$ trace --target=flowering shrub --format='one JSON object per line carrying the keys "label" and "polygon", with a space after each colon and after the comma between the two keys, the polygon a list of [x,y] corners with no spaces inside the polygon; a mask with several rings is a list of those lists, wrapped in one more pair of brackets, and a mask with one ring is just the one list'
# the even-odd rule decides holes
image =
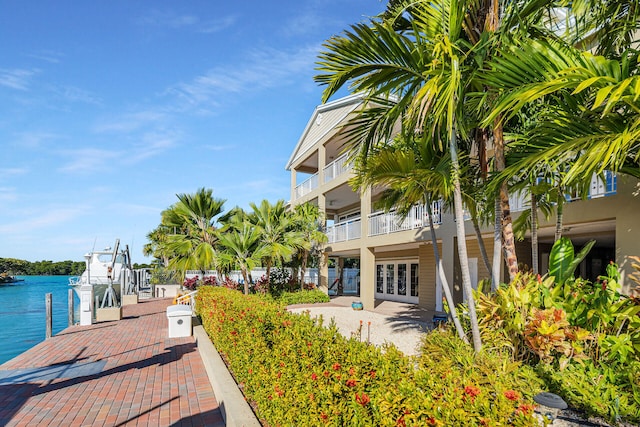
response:
{"label": "flowering shrub", "polygon": [[[343,426],[386,426],[425,425],[429,426],[506,425],[526,426],[537,425],[531,414],[531,395],[539,390],[536,382],[527,377],[523,378],[517,364],[506,363],[500,358],[485,356],[489,361],[482,364],[480,369],[471,369],[474,362],[473,350],[463,344],[449,331],[438,332],[432,339],[452,343],[432,359],[425,358],[418,360],[405,356],[390,344],[381,349],[340,335],[334,323],[324,328],[321,319],[289,313],[277,303],[258,295],[245,295],[220,287],[202,288],[197,297],[197,307],[205,328],[261,420],[268,425]],[[463,353],[451,352],[451,345],[466,349]]]}
{"label": "flowering shrub", "polygon": [[229,277],[225,277],[223,281],[222,281],[220,285],[226,288],[234,290],[240,289],[240,284]]}
{"label": "flowering shrub", "polygon": [[203,279],[202,284],[202,285],[207,286],[218,286],[218,282],[216,277],[214,276],[207,276]]}
{"label": "flowering shrub", "polygon": [[195,290],[197,287],[199,279],[199,276],[195,276],[189,279],[185,279],[183,283],[183,287],[191,291]]}

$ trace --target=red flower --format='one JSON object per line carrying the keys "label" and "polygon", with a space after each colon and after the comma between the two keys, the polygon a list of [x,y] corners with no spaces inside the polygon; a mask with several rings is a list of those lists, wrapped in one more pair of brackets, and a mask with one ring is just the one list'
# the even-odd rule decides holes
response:
{"label": "red flower", "polygon": [[346,383],[347,386],[352,387],[356,386],[358,380],[351,378],[347,380]]}
{"label": "red flower", "polygon": [[396,426],[402,427],[406,427],[406,423],[404,419],[404,416],[401,416],[396,422]]}
{"label": "red flower", "polygon": [[465,394],[469,395],[472,398],[474,398],[480,394],[480,390],[478,387],[471,385],[467,386],[465,386],[464,390]]}
{"label": "red flower", "polygon": [[338,363],[334,363],[332,366],[332,369],[336,371],[340,369],[341,367],[342,366]]}
{"label": "red flower", "polygon": [[356,374],[355,373],[355,370],[352,366],[349,370],[349,374],[352,375]]}
{"label": "red flower", "polygon": [[320,415],[321,419],[326,420],[328,417],[328,415],[323,412]]}
{"label": "red flower", "polygon": [[376,376],[376,371],[372,370],[369,373],[369,374],[371,378],[375,378]]}
{"label": "red flower", "polygon": [[355,396],[356,402],[361,405],[364,406],[365,406],[370,403],[370,397],[365,393],[360,394],[356,393]]}
{"label": "red flower", "polygon": [[512,401],[517,401],[520,397],[518,393],[516,391],[512,390],[507,390],[504,392],[504,396],[508,399]]}
{"label": "red flower", "polygon": [[325,377],[329,377],[330,374],[328,370],[327,372],[326,369],[323,373],[323,374]]}
{"label": "red flower", "polygon": [[318,377],[316,373],[312,373],[311,378],[311,379],[315,381],[315,379],[316,381]]}
{"label": "red flower", "polygon": [[535,409],[536,405],[530,404],[521,404],[516,410],[516,414],[528,415],[532,414]]}

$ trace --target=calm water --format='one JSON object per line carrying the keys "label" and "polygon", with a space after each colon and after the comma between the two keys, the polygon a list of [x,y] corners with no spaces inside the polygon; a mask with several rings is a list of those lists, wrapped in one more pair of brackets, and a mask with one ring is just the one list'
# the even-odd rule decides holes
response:
{"label": "calm water", "polygon": [[[52,292],[53,335],[68,327],[68,276],[17,276],[26,281],[5,285],[0,285],[0,365],[37,344],[45,339],[46,327],[45,295]],[[80,300],[75,297],[76,312]]]}

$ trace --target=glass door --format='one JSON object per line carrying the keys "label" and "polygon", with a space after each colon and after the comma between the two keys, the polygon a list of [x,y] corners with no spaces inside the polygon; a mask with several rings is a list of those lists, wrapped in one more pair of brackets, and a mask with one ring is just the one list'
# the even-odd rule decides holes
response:
{"label": "glass door", "polygon": [[394,260],[382,262],[376,264],[376,298],[386,300],[392,300],[402,302],[418,303],[418,279],[419,265],[417,261]]}

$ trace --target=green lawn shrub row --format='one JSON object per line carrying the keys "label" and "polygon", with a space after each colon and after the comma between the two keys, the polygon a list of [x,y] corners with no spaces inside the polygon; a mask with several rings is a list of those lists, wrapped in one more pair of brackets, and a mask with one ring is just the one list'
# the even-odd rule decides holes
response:
{"label": "green lawn shrub row", "polygon": [[540,384],[530,370],[512,362],[507,362],[499,355],[487,354],[474,358],[473,350],[462,344],[449,330],[429,334],[424,344],[429,353],[419,358],[407,357],[392,346],[381,349],[355,339],[345,339],[332,324],[327,327],[322,326],[323,320],[289,313],[278,303],[256,295],[245,296],[239,292],[219,287],[208,287],[200,290],[197,299],[197,306],[203,325],[262,422],[269,426],[421,426],[538,425],[532,414],[532,395],[540,391]]}

